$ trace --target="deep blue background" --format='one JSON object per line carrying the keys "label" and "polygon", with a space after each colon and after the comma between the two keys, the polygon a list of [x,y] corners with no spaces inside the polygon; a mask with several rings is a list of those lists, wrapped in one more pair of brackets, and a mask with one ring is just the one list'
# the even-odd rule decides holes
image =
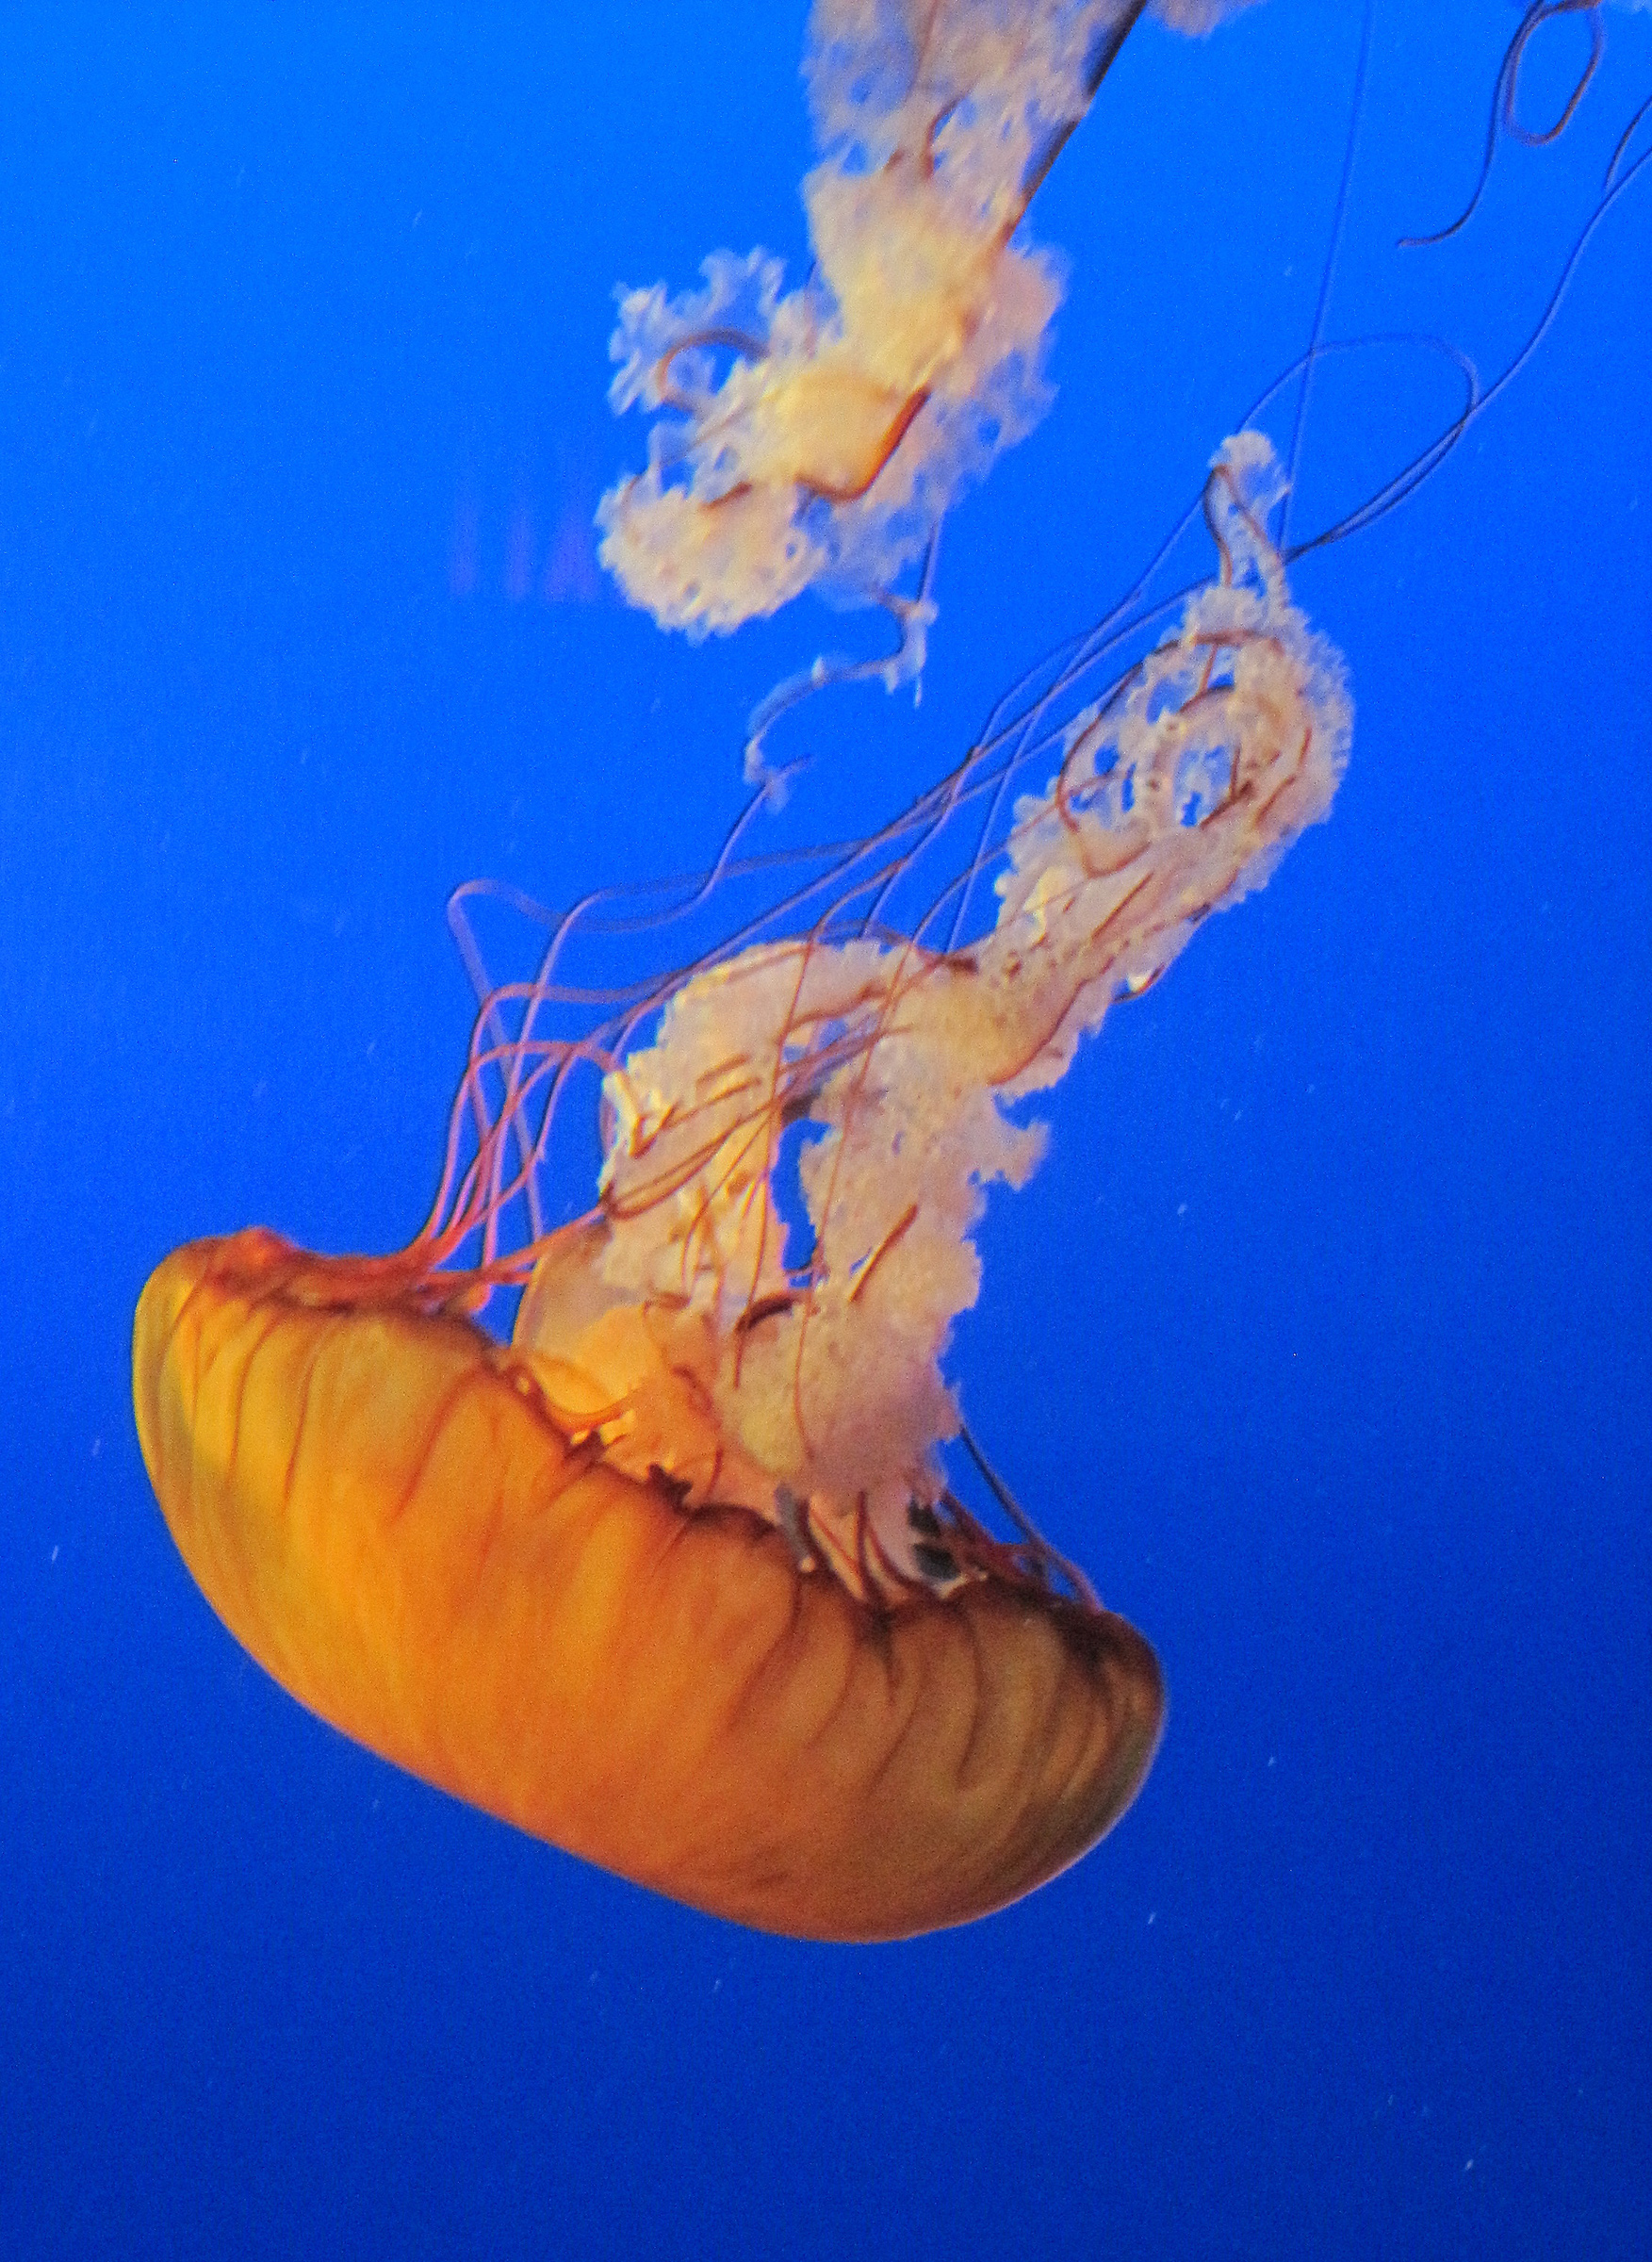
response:
{"label": "deep blue background", "polygon": [[[319,1727],[239,1656],[175,1560],[143,1479],[128,1405],[128,1319],[147,1268],[185,1237],[262,1219],[323,1247],[398,1245],[423,1218],[468,1013],[441,905],[460,878],[492,873],[548,899],[705,859],[738,804],[742,719],[777,675],[854,631],[810,605],[715,647],[669,641],[593,582],[584,533],[599,489],[643,445],[603,404],[613,280],[688,282],[713,245],[800,253],[802,0],[641,0],[594,8],[5,8],[0,17],[0,2249],[16,2255],[1644,2256],[1652,2248],[1652,181],[1604,226],[1538,359],[1410,507],[1300,571],[1302,601],[1349,655],[1359,707],[1354,758],[1332,822],[1089,1049],[1055,1100],[1049,1163],[986,1227],[987,1288],[954,1361],[973,1423],[1022,1494],[1162,1650],[1173,1699],[1167,1743],[1140,1803],[1104,1849],[1028,1904],[968,1932],[866,1954],[766,1942],[664,1905],[444,1801]],[[782,750],[816,756],[798,806],[822,835],[874,821],[957,756],[995,692],[1130,580],[1251,397],[1307,335],[1341,160],[1360,22],[1352,0],[1271,0],[1203,46],[1142,29],[1038,203],[1038,234],[1071,259],[1052,417],[951,522],[923,709],[864,690],[815,703]],[[1564,143],[1501,155],[1486,209],[1453,246],[1400,256],[1395,237],[1448,219],[1471,185],[1510,8],[1383,0],[1332,330],[1438,326],[1496,369],[1530,325],[1652,67],[1652,19],[1610,8],[1608,63]],[[1400,353],[1328,373],[1310,419],[1298,531],[1368,489],[1452,404],[1438,372]],[[1584,52],[1576,24],[1534,59],[1534,116]]]}

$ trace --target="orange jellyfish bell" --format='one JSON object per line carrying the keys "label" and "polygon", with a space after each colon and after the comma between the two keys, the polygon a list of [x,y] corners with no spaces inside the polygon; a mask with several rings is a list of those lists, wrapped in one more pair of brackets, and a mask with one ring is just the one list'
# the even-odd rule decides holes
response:
{"label": "orange jellyfish bell", "polygon": [[178,1549],[215,1611],[272,1676],[323,1718],[418,1776],[538,1836],[694,1906],[768,1930],[842,1941],[898,1937],[976,1917],[1023,1893],[1084,1853],[1127,1806],[1149,1766],[1163,1713],[1159,1673],[1149,1645],[1119,1617],[992,1577],[889,1611],[858,1600],[833,1577],[805,1575],[781,1533],[741,1507],[685,1513],[668,1483],[623,1476],[553,1415],[532,1356],[499,1348],[471,1321],[374,1292],[356,1268],[304,1256],[265,1233],[185,1247],[158,1268],[139,1303],[134,1350],[139,1430],[147,1467]]}

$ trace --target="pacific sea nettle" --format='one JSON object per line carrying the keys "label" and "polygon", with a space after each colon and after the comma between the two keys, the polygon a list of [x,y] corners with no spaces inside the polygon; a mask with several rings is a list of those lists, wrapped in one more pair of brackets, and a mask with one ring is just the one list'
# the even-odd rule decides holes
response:
{"label": "pacific sea nettle", "polygon": [[[826,867],[762,928],[624,998],[594,1031],[554,1033],[555,972],[483,1006],[433,1221],[390,1259],[313,1257],[261,1230],[186,1247],[159,1266],[137,1312],[134,1389],[144,1457],[177,1546],[224,1623],[289,1691],[372,1749],[521,1828],[681,1900],[760,1927],[828,1939],[886,1939],[973,1918],[1012,1900],[1076,1859],[1128,1805],[1152,1761],[1164,1704],[1153,1654],[996,1490],[1015,1527],[1001,1538],[950,1489],[942,1454],[962,1425],[941,1367],[954,1317],[975,1302],[981,1272],[971,1237],[991,1183],[1025,1181],[1042,1137],[1006,1110],[1055,1084],[1113,1002],[1151,985],[1205,916],[1262,884],[1287,843],[1330,809],[1351,723],[1339,659],[1293,607],[1267,528],[1284,489],[1266,440],[1247,433],[1223,450],[1205,495],[1220,571],[1186,599],[1178,627],[1096,697],[1086,648],[895,825]],[[603,1154],[597,1202],[579,1221],[506,1249],[499,1220],[542,1169],[555,1103],[592,1067],[601,1075]],[[930,855],[953,857],[947,883],[903,934],[890,907]],[[491,1287],[523,1287],[508,1347],[472,1317]]]}

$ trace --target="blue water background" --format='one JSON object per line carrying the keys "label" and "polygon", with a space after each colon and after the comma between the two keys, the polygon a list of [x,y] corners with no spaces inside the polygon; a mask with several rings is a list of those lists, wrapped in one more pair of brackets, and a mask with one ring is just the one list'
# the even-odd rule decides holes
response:
{"label": "blue water background", "polygon": [[[708,860],[739,806],[743,717],[778,675],[872,629],[808,603],[728,643],[668,640],[593,578],[589,515],[643,438],[604,405],[613,281],[688,283],[716,244],[803,254],[802,1],[599,8],[8,8],[0,18],[0,2249],[18,2256],[674,2256],[1644,2257],[1652,2250],[1652,886],[1651,181],[1603,226],[1538,357],[1426,489],[1369,534],[1303,564],[1297,589],[1352,668],[1357,737],[1334,817],[1087,1050],[1050,1105],[1051,1155],[1027,1191],[992,1199],[985,1290],[953,1358],[971,1420],[1022,1497],[1160,1649],[1172,1698],[1166,1744],[1137,1808],[1076,1871],[988,1925],[875,1953],[771,1942],[676,1909],[446,1801],[315,1723],[238,1653],[175,1558],[143,1478],[128,1401],[129,1316],[147,1270],[184,1238],[262,1220],[322,1249],[399,1246],[423,1220],[468,1026],[469,994],[442,920],[449,890],[488,873],[549,901]],[[949,523],[924,704],[860,689],[812,704],[776,748],[812,761],[785,822],[824,836],[874,824],[949,764],[1020,668],[1105,609],[1198,488],[1208,454],[1309,332],[1342,159],[1361,11],[1338,0],[1271,0],[1205,45],[1142,29],[1038,201],[1035,233],[1070,258],[1052,416]],[[1607,63],[1563,143],[1503,153],[1476,225],[1442,251],[1398,255],[1395,237],[1448,219],[1471,186],[1510,8],[1382,0],[1332,330],[1439,328],[1495,371],[1533,324],[1652,66],[1652,17],[1609,9]],[[1399,351],[1328,370],[1309,416],[1297,531],[1356,502],[1453,410],[1449,375]],[[1574,24],[1534,60],[1532,114],[1559,102],[1585,49]]]}

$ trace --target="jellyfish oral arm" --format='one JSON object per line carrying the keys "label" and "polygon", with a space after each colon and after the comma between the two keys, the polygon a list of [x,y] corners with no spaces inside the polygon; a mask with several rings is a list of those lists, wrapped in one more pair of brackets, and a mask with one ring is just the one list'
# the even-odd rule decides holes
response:
{"label": "jellyfish oral arm", "polygon": [[[809,281],[787,293],[780,263],[763,253],[712,253],[702,265],[703,288],[671,299],[662,286],[620,292],[612,405],[655,413],[646,470],[619,480],[600,503],[601,558],[628,597],[663,626],[704,636],[770,615],[813,585],[843,602],[885,604],[903,628],[896,653],[876,663],[821,661],[781,688],[780,709],[809,688],[876,675],[890,689],[920,678],[932,611],[903,613],[903,582],[930,554],[944,515],[1044,415],[1053,394],[1042,370],[1062,287],[1055,263],[1020,238],[1028,205],[1145,10],[1144,0],[1039,0],[1010,12],[992,0],[865,8],[849,0],[814,0],[805,66],[820,160],[802,184],[813,262]],[[1158,17],[1182,31],[1205,32],[1243,0],[1159,0]],[[757,746],[771,717],[759,711],[750,734]]]}

